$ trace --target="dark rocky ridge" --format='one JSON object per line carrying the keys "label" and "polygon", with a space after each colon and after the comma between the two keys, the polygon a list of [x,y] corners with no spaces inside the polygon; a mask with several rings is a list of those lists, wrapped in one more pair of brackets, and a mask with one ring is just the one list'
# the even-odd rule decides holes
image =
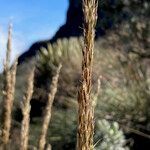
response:
{"label": "dark rocky ridge", "polygon": [[[74,37],[82,35],[82,28],[83,20],[82,5],[81,0],[69,0],[69,7],[67,13],[66,23],[62,26],[60,28],[56,33],[54,37],[53,38],[46,41],[39,41],[35,43],[23,54],[19,57],[19,64],[21,63],[27,58],[34,56],[41,47],[46,47],[48,42],[54,43],[58,38],[65,38]],[[124,11],[124,7],[123,3],[119,0],[108,0],[101,3],[99,3],[98,14],[98,20],[96,30],[96,37],[98,37],[104,35],[108,29],[112,28],[123,20],[128,16],[126,12]]]}
{"label": "dark rocky ridge", "polygon": [[[141,15],[145,18],[149,18],[149,11],[145,11],[148,13],[143,13],[144,5],[146,2],[149,6],[149,0],[136,0],[138,1],[132,0],[126,0],[128,1],[120,0],[97,0],[99,1],[98,12],[98,19],[96,29],[96,38],[105,35],[108,30],[116,28],[121,22],[126,21],[124,20],[129,21],[132,16],[140,17]],[[41,47],[47,47],[48,42],[52,43],[56,41],[57,39],[62,38],[77,37],[82,35],[83,29],[82,31],[83,25],[83,19],[82,4],[82,0],[68,0],[69,2],[69,6],[66,17],[66,23],[62,26],[61,26],[52,39],[49,39],[45,41],[39,41],[35,43],[23,54],[19,57],[19,64],[21,63],[27,58],[34,56]]]}

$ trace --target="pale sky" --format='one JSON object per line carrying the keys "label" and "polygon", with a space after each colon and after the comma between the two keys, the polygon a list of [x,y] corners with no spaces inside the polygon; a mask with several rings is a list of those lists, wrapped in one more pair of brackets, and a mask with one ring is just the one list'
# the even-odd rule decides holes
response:
{"label": "pale sky", "polygon": [[66,17],[66,13],[68,6],[68,0],[0,0],[0,71],[2,68],[2,64],[5,54],[7,38],[8,26],[9,22],[11,21],[13,25],[13,39],[12,58],[13,60],[15,56],[20,54],[26,50],[31,46],[31,44],[39,40],[50,39],[61,25],[65,22]]}

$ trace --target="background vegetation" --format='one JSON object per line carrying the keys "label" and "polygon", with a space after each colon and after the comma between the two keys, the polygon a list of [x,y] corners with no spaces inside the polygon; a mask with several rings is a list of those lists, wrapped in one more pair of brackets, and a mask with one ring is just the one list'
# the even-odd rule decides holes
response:
{"label": "background vegetation", "polygon": [[[150,43],[150,25],[148,17],[149,15],[149,3],[144,0],[141,6],[138,0],[128,1],[118,1],[117,5],[113,9],[118,10],[122,5],[128,14],[129,18],[118,25],[114,26],[113,30],[108,30],[106,35],[95,40],[95,48],[93,70],[93,78],[92,97],[95,102],[95,128],[94,141],[96,150],[127,150],[125,149],[141,150],[145,145],[144,150],[148,150],[150,147],[150,58],[150,51],[149,47]],[[37,55],[27,60],[18,66],[17,73],[15,99],[13,110],[13,117],[10,146],[11,149],[19,149],[20,138],[18,134],[21,128],[21,121],[22,117],[21,110],[21,104],[22,98],[27,87],[27,79],[29,74],[36,62],[34,89],[31,105],[30,135],[29,140],[30,149],[34,149],[37,145],[38,141],[37,137],[40,135],[43,111],[47,101],[47,94],[49,90],[49,86],[52,81],[52,77],[56,71],[56,67],[60,62],[62,65],[58,85],[58,90],[54,102],[54,106],[52,110],[52,119],[48,131],[47,142],[51,144],[54,150],[71,150],[75,149],[77,124],[77,92],[80,84],[81,60],[81,52],[83,45],[82,37],[78,38],[71,37],[69,38],[59,39],[53,44],[47,43],[47,48],[42,47]],[[107,28],[109,15],[113,21],[119,21],[118,12],[117,10],[113,17],[109,14],[107,14],[107,19],[97,25],[97,30],[101,27]],[[2,109],[3,83],[4,77],[1,73],[0,78],[0,106]],[[104,1],[101,6],[103,11],[107,10],[108,6]]]}

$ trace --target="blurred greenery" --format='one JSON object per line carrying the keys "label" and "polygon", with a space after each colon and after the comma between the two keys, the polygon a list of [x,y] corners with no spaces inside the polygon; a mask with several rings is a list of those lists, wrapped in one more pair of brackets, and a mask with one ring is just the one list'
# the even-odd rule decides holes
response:
{"label": "blurred greenery", "polygon": [[[99,125],[106,123],[110,129],[103,129],[108,131],[106,133],[106,137],[113,127],[117,133],[110,137],[113,143],[116,135],[118,137],[118,143],[122,145],[122,141],[127,131],[121,126],[126,123],[126,127],[133,128],[140,131],[139,125],[144,124],[144,129],[149,130],[150,122],[150,105],[149,101],[150,97],[149,93],[149,84],[148,65],[145,65],[145,60],[141,60],[139,55],[127,53],[124,50],[114,49],[116,42],[112,47],[112,41],[105,39],[100,39],[95,42],[95,49],[93,67],[93,100],[97,99],[96,104],[95,117],[96,121],[104,119]],[[19,103],[26,88],[26,75],[30,69],[28,64],[33,65],[37,59],[37,68],[35,82],[35,90],[33,98],[37,101],[41,101],[41,96],[46,94],[46,89],[43,83],[41,87],[40,84],[37,80],[43,80],[47,82],[45,86],[50,84],[52,72],[60,61],[63,65],[60,75],[58,91],[55,99],[55,103],[52,114],[52,118],[48,134],[48,143],[51,143],[53,148],[58,150],[65,149],[70,149],[68,150],[75,149],[77,121],[76,123],[77,105],[77,94],[80,77],[79,79],[81,67],[80,65],[81,61],[81,57],[82,39],[71,38],[69,39],[58,40],[54,45],[49,45],[48,51],[45,49],[40,52],[36,58],[33,58],[29,61],[18,67],[17,78],[15,107],[20,107]],[[41,127],[41,118],[33,118],[31,124],[31,128],[30,145],[36,145]],[[95,142],[96,144],[99,134],[101,139],[102,129],[96,127],[95,136],[96,137]],[[109,138],[105,138],[99,141],[101,147],[104,143],[108,142]],[[97,89],[98,79],[100,79],[100,89],[97,95]],[[43,96],[42,101],[46,104],[46,96]],[[44,74],[47,74],[47,78],[42,79]],[[113,121],[116,122],[109,125],[109,121]],[[19,128],[14,126],[14,132]],[[36,109],[37,113],[41,110]]]}
{"label": "blurred greenery", "polygon": [[119,124],[117,122],[113,122],[111,123],[104,119],[102,120],[98,120],[96,125],[97,127],[97,132],[95,134],[95,138],[97,138],[97,143],[95,145],[95,150],[128,150],[128,149],[126,146],[125,148],[126,142],[123,132],[119,127]]}
{"label": "blurred greenery", "polygon": [[[121,145],[124,138],[125,130],[119,131],[118,126],[122,127],[122,124],[126,124],[127,127],[131,127],[137,130],[140,130],[139,125],[145,123],[144,127],[149,131],[150,119],[150,102],[149,104],[150,95],[149,82],[148,65],[145,65],[145,60],[141,60],[139,55],[131,54],[119,49],[114,49],[117,43],[113,42],[114,46],[112,44],[110,36],[109,37],[110,39],[105,38],[97,40],[95,44],[95,49],[93,67],[93,96],[95,95],[97,100],[95,114],[96,123],[98,120],[105,119],[106,121],[100,123],[106,123],[110,127],[108,120],[117,122],[111,126],[117,129],[121,142],[118,141]],[[20,107],[19,101],[21,101],[24,92],[26,88],[26,76],[30,70],[29,64],[33,65],[37,59],[37,66],[35,82],[35,90],[33,98],[40,101],[39,96],[40,94],[40,99],[44,92],[46,96],[44,84],[41,86],[37,79],[46,81],[48,86],[51,81],[52,72],[61,60],[63,67],[60,75],[58,91],[55,100],[55,105],[52,114],[52,118],[48,134],[48,141],[56,150],[67,149],[71,150],[75,148],[77,122],[76,124],[77,102],[76,100],[79,82],[80,81],[81,59],[82,38],[78,39],[72,38],[68,39],[59,40],[53,45],[49,45],[48,51],[42,48],[37,57],[30,60],[18,67],[17,76],[16,94],[15,105],[15,110]],[[30,145],[37,145],[37,138],[39,135],[41,127],[41,118],[33,118],[31,125]],[[98,140],[98,135],[103,132],[101,128],[96,128],[95,135]],[[98,95],[96,94],[97,88],[97,82],[100,77],[101,84]],[[109,140],[109,138],[104,139],[100,141],[101,146]],[[106,126],[106,137],[110,130]],[[19,128],[14,125],[14,133]],[[46,97],[43,96],[43,103],[46,103]],[[36,90],[44,91],[40,93]],[[45,78],[44,73],[48,76]],[[118,41],[118,45],[122,46]],[[112,135],[111,137],[113,141],[114,140]]]}
{"label": "blurred greenery", "polygon": [[[148,18],[149,14],[149,2],[145,0],[141,2],[137,0],[117,0],[117,6],[112,6],[116,11],[112,18],[112,13],[107,14],[106,16],[114,21],[118,20],[118,9],[123,6],[124,10],[129,16],[128,20],[119,25],[116,26],[113,31],[108,31],[107,35],[96,40],[95,45],[93,68],[93,81],[92,96],[95,101],[95,137],[96,149],[116,150],[127,149],[125,145],[128,139],[125,138],[128,132],[124,127],[143,132],[146,134],[150,133],[150,62],[149,57],[150,47],[150,23]],[[48,133],[47,142],[52,144],[53,149],[59,150],[66,149],[71,150],[75,149],[77,121],[77,94],[80,83],[81,59],[82,54],[81,51],[83,45],[82,38],[72,38],[68,39],[59,39],[56,43],[52,44],[48,43],[48,49],[42,48],[36,56],[28,60],[19,66],[17,72],[17,77],[15,101],[14,109],[16,114],[20,116],[20,102],[26,89],[27,76],[32,68],[31,66],[36,63],[34,90],[33,100],[39,102],[46,104],[48,87],[51,82],[51,78],[56,66],[61,62],[63,66],[60,75],[58,89],[52,113],[52,118]],[[30,132],[30,146],[36,146],[41,127],[42,120],[41,117],[34,118],[34,116],[31,121]],[[13,121],[12,140],[14,145],[18,145],[19,141],[18,135],[20,128],[20,123],[14,116]],[[3,76],[0,74],[0,105],[2,101]],[[103,1],[100,7],[102,7],[104,12],[108,8],[107,1]],[[106,25],[105,19],[100,25],[98,21],[97,28]],[[100,79],[100,89],[98,94],[97,89],[98,79]],[[38,114],[41,109],[37,108],[35,113]]]}

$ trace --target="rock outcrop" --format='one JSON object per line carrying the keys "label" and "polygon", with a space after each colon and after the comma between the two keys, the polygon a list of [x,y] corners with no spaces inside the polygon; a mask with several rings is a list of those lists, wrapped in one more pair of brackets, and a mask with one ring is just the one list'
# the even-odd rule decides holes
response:
{"label": "rock outcrop", "polygon": [[[149,6],[148,5],[148,0],[137,0],[139,1],[131,0],[105,0],[103,1],[99,0],[98,13],[98,19],[96,29],[96,37],[104,36],[109,29],[113,29],[118,26],[121,22],[125,20],[129,20],[132,16],[138,16],[138,18],[141,14],[145,17],[150,14],[148,13],[144,13],[143,15],[143,9],[144,9]],[[83,29],[83,19],[82,4],[82,0],[69,0],[69,6],[66,17],[66,21],[64,25],[60,27],[52,39],[48,39],[47,41],[39,41],[33,44],[24,54],[19,57],[19,63],[22,63],[26,58],[34,56],[41,47],[46,47],[48,42],[54,43],[57,39],[62,38],[77,37],[81,35],[82,35]]]}
{"label": "rock outcrop", "polygon": [[[35,43],[23,54],[19,57],[19,64],[23,62],[27,58],[34,56],[41,47],[46,47],[48,42],[54,43],[58,38],[65,38],[74,37],[82,35],[83,30],[82,29],[83,19],[82,4],[82,0],[69,0],[69,7],[67,12],[66,23],[62,26],[60,28],[56,33],[53,38],[46,41],[39,41]],[[117,0],[108,0],[105,2],[99,3],[98,15],[98,19],[96,33],[96,37],[98,37],[104,35],[108,29],[112,28],[115,25],[123,20],[126,16],[126,14],[123,9],[124,4]]]}

